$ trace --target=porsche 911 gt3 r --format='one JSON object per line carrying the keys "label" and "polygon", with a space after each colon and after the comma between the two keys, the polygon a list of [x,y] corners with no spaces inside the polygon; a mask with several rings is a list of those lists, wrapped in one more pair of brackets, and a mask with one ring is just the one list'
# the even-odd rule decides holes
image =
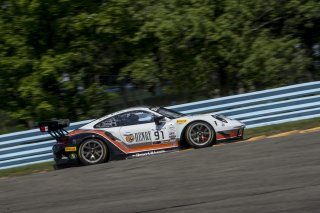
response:
{"label": "porsche 911 gt3 r", "polygon": [[53,152],[56,165],[73,162],[80,162],[85,165],[95,164],[105,162],[110,160],[123,159],[162,153],[167,151],[189,147],[196,148],[201,148],[213,145],[216,141],[230,139],[243,138],[245,125],[241,122],[221,115],[214,114],[192,115],[188,116],[178,112],[161,107],[137,107],[116,112],[100,118],[69,133],[63,129],[69,125],[67,120],[63,120],[44,122],[40,122],[39,127],[42,132],[48,131],[52,136],[56,138],[57,142],[53,147]]}

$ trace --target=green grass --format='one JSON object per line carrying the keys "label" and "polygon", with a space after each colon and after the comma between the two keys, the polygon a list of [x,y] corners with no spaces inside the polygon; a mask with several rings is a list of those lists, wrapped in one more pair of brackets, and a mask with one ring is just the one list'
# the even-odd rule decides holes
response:
{"label": "green grass", "polygon": [[[245,138],[255,137],[257,136],[266,135],[264,136],[272,135],[284,132],[296,130],[303,130],[312,128],[316,127],[320,127],[320,118],[312,118],[314,119],[309,119],[301,121],[291,122],[287,123],[268,126],[249,129],[245,130]],[[48,172],[53,170],[53,162],[45,162],[47,163],[43,163],[25,166],[10,169],[0,170],[0,178],[10,177],[15,176],[19,176],[43,172]]]}
{"label": "green grass", "polygon": [[272,135],[289,131],[298,130],[303,130],[312,128],[316,127],[320,127],[320,118],[315,118],[311,119],[308,119],[300,121],[297,121],[280,124],[272,125],[263,127],[259,127],[245,130],[245,138],[247,138],[265,135],[266,136],[268,136]]}
{"label": "green grass", "polygon": [[19,176],[31,174],[36,173],[52,171],[53,169],[53,162],[44,162],[46,163],[42,163],[30,165],[15,168],[0,170],[0,178],[6,177]]}

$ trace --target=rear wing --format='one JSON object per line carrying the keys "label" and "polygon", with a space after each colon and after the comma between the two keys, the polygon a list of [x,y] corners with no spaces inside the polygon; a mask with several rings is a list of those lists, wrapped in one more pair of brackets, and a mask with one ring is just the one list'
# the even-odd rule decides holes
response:
{"label": "rear wing", "polygon": [[64,136],[69,133],[68,132],[68,131],[64,129],[70,125],[70,120],[68,119],[58,119],[60,120],[44,121],[38,122],[37,126],[38,126],[41,132],[48,132],[52,137],[56,139],[60,137]]}

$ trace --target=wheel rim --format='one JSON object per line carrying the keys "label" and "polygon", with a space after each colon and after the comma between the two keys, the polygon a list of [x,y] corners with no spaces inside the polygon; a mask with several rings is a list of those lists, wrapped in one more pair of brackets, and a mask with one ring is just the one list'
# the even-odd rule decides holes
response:
{"label": "wheel rim", "polygon": [[196,123],[198,124],[195,124],[191,127],[188,135],[190,140],[195,144],[198,145],[204,145],[208,143],[212,140],[212,136],[213,134],[209,126],[205,124],[201,123]]}
{"label": "wheel rim", "polygon": [[103,155],[104,148],[103,148],[102,144],[97,141],[93,140],[91,140],[84,142],[84,143],[81,147],[81,155],[83,159],[92,164],[99,162],[102,159]]}

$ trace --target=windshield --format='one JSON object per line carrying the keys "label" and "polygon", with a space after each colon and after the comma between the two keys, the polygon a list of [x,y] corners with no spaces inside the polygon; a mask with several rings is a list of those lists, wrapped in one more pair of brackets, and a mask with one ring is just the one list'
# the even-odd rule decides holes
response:
{"label": "windshield", "polygon": [[156,112],[168,118],[173,119],[178,118],[186,115],[179,112],[173,111],[175,110],[168,109],[161,107],[154,107],[149,109],[151,109],[151,110]]}

